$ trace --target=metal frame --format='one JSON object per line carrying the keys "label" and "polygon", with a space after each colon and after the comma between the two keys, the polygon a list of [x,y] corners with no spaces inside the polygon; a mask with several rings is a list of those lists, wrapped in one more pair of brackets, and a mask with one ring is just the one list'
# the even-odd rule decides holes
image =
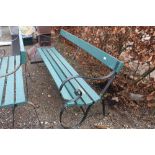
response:
{"label": "metal frame", "polygon": [[[92,78],[78,75],[76,76],[72,76],[68,78],[64,81],[62,83],[59,89],[60,92],[67,82],[68,82],[72,79],[81,78],[93,80],[104,80],[109,79],[106,85],[103,89],[100,94],[101,98],[100,103],[101,101],[102,107],[102,112],[105,117],[106,112],[105,111],[105,105],[104,101],[102,102],[103,97],[106,91],[112,82],[115,77],[116,73],[117,72],[113,71],[111,72],[107,75],[102,77],[96,78]],[[74,99],[70,100],[67,101],[63,106],[61,110],[59,115],[60,123],[62,127],[67,129],[68,128],[78,127],[77,128],[84,122],[85,118],[86,119],[89,112],[91,108],[94,104],[93,102],[92,104],[87,106],[86,109],[85,111],[81,105],[81,109],[83,112],[83,116],[80,121],[80,122],[75,125],[71,127],[72,126],[67,126],[63,124],[62,119],[63,114],[65,110],[68,110],[66,109],[70,107],[67,106],[67,102],[75,102],[75,104],[77,100],[81,98],[82,94],[82,93],[78,88],[76,91],[75,89],[75,94],[77,95]]]}
{"label": "metal frame", "polygon": [[[18,105],[16,103],[14,106],[13,104],[12,111],[12,117],[13,121],[12,122],[12,126],[14,129],[14,123],[15,125],[14,121],[15,123],[15,111]],[[41,121],[40,120],[35,106],[32,102],[28,101],[27,104],[32,106],[34,109],[36,115],[39,122],[40,127],[43,128],[41,124]],[[8,76],[16,72],[22,65],[20,64],[14,71],[5,75],[0,76],[0,78]],[[26,78],[25,82],[26,80],[26,85],[27,99],[28,97],[28,88],[27,79],[27,75],[24,77]],[[25,64],[25,73],[27,74],[27,66],[26,65],[28,64]],[[30,73],[29,76],[30,78]]]}
{"label": "metal frame", "polygon": [[71,76],[67,78],[67,79],[63,81],[59,89],[59,91],[61,91],[64,85],[71,80],[74,79],[80,78],[94,80],[104,80],[109,78],[113,76],[114,74],[115,76],[115,71],[110,72],[108,75],[101,77],[94,78],[83,76],[78,75],[74,76]]}
{"label": "metal frame", "polygon": [[73,126],[68,126],[64,125],[64,123],[62,121],[62,117],[65,110],[67,110],[67,108],[70,108],[64,105],[61,109],[59,117],[61,126],[66,129],[73,128],[73,127],[76,128],[77,127],[78,128],[83,122],[86,118],[90,109],[93,105],[92,103],[91,105],[89,105],[86,109],[85,111],[82,106],[81,108],[80,106],[81,111],[82,109],[83,115],[83,116],[78,123]]}

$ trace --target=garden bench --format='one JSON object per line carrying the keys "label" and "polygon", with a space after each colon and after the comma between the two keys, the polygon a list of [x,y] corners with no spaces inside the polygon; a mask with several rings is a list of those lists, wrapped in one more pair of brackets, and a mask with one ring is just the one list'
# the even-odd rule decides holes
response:
{"label": "garden bench", "polygon": [[[10,56],[4,56],[0,58],[0,108],[3,108],[12,107],[13,113],[13,129],[14,127],[14,118],[15,108],[19,105],[25,104],[28,103],[34,107],[36,113],[36,109],[32,102],[28,102],[27,94],[25,92],[27,89],[25,85],[23,74],[23,70],[22,65],[26,64],[26,52],[24,48],[23,41],[23,40],[20,30],[18,36],[18,40],[19,38],[20,55]],[[37,112],[36,114],[38,118]]]}
{"label": "garden bench", "polygon": [[[90,109],[93,104],[101,101],[107,89],[111,83],[117,73],[119,73],[121,69],[123,66],[123,62],[120,61],[116,58],[106,53],[100,49],[83,40],[68,32],[62,29],[61,28],[60,35],[60,36],[64,38],[83,50],[100,61],[112,70],[109,74],[103,77],[95,78],[80,76],[75,70],[66,60],[55,47],[42,47],[38,48],[38,52],[39,52],[44,62],[55,82],[59,90],[61,95],[64,99],[65,103],[60,112],[60,121],[61,125],[65,128],[71,128],[71,126],[67,126],[63,123],[62,118],[64,111],[68,108],[74,106],[80,107],[80,108],[84,114],[81,120],[75,125],[76,127],[82,123],[85,119]],[[108,80],[100,95],[96,93],[94,89],[83,79],[102,80]],[[101,102],[103,106],[103,110],[105,109],[103,102]]]}

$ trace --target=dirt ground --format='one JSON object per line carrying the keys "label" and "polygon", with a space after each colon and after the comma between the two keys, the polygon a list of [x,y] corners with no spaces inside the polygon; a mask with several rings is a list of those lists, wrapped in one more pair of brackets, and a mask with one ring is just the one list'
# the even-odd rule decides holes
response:
{"label": "dirt ground", "polygon": [[[28,100],[32,102],[36,105],[38,114],[42,124],[46,129],[54,128],[58,129],[62,128],[59,122],[59,113],[61,108],[63,104],[63,101],[55,84],[46,67],[43,63],[36,64],[32,64],[28,63],[28,71],[30,72],[31,78],[27,76],[28,84]],[[147,110],[143,108],[140,108],[135,111],[131,109],[127,109],[119,103],[115,105],[108,108],[108,114],[105,116],[102,115],[101,104],[95,104],[89,113],[88,117],[83,123],[80,128],[84,129],[103,128],[107,129],[108,128],[116,129],[123,128],[155,128],[155,116]],[[15,114],[15,128],[22,129],[27,128],[36,129],[40,128],[39,123],[32,107],[26,104],[22,106],[17,107]],[[6,109],[0,109],[0,128],[12,128],[12,108]],[[75,122],[81,114],[78,109],[73,109],[63,117],[68,121],[71,120]],[[85,71],[85,67],[81,68],[80,67],[77,62],[73,60],[70,54],[62,53],[66,58],[74,67],[82,75]],[[9,40],[10,38],[9,32],[7,27],[2,28],[2,36],[0,39],[0,41]],[[10,54],[11,48],[9,45],[4,47],[0,47],[0,49],[5,49],[8,55]],[[98,91],[98,88],[93,84],[94,89]],[[27,46],[26,49],[29,49],[33,46]]]}

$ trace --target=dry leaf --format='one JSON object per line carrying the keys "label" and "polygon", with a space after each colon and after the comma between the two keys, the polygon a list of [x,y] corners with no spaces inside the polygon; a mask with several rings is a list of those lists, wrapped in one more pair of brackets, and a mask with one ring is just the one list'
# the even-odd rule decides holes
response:
{"label": "dry leaf", "polygon": [[155,91],[151,93],[146,97],[147,101],[150,101],[154,99],[155,97]]}

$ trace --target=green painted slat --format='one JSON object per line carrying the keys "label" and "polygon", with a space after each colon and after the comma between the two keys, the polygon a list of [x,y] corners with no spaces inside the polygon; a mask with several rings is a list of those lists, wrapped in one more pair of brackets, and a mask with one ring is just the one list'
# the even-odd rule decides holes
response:
{"label": "green painted slat", "polygon": [[[41,49],[43,50],[45,55],[47,56],[45,57],[48,57],[51,63],[51,64],[63,82],[66,78],[62,71],[58,66],[51,56],[50,55],[45,48]],[[69,83],[65,83],[67,84],[65,85],[67,89],[73,98],[76,97],[75,93],[74,92],[75,90],[72,85],[68,82]],[[77,102],[78,105],[83,105],[84,103],[80,98]]]}
{"label": "green painted slat", "polygon": [[[14,82],[15,78],[14,80],[14,74],[12,74],[7,77],[6,90],[4,104],[4,106],[13,105],[14,103]],[[14,58],[15,57],[11,56],[10,55],[9,60],[8,72],[10,72],[14,71]]]}
{"label": "green painted slat", "polygon": [[[52,66],[59,76],[60,80],[61,78],[61,84],[63,80],[64,81],[66,78],[62,71],[61,70],[57,65],[56,63],[50,55],[45,49],[41,49],[43,50],[45,55],[47,55],[45,56],[49,58],[47,59],[49,59]],[[73,98],[77,96],[74,94],[74,90],[73,86],[69,83],[65,83],[67,84],[65,86],[67,90],[72,97]],[[84,103],[80,98],[77,102],[78,105],[83,105]],[[68,103],[71,104],[73,103]],[[74,102],[73,104],[75,104]]]}
{"label": "green painted slat", "polygon": [[21,64],[25,64],[27,59],[27,55],[26,52],[21,51],[20,55],[21,57]]}
{"label": "green painted slat", "polygon": [[[41,48],[38,48],[38,51],[42,58],[48,69],[48,70],[53,78],[58,88],[59,88],[62,83],[59,77],[53,68],[48,59],[45,55]],[[64,86],[61,92],[61,93],[64,98],[64,99],[68,100],[72,99],[72,98],[65,87]]]}
{"label": "green painted slat", "polygon": [[[16,104],[20,104],[28,102],[26,100],[26,99],[24,87],[23,75],[22,71],[22,67],[21,67],[17,70],[16,75],[16,97],[15,98]],[[16,68],[20,63],[20,56],[17,56],[15,57],[16,61]]]}
{"label": "green painted slat", "polygon": [[[94,103],[93,102],[92,98],[91,100],[90,98],[85,91],[79,84],[76,80],[72,79],[70,82],[74,87],[76,89],[80,89],[82,92],[83,93],[82,98],[86,104]],[[52,49],[47,49],[52,57],[57,63],[66,76],[67,78],[75,74],[72,74],[67,70],[65,66],[60,60],[60,59],[57,58],[55,54],[54,54]]]}
{"label": "green painted slat", "polygon": [[[77,80],[83,87],[87,92],[93,99],[94,101],[98,101],[100,98],[100,96],[86,83],[87,82],[82,79],[82,78],[78,78]],[[53,52],[61,61],[61,62],[65,63],[64,64],[74,76],[79,75],[74,69],[66,60],[67,59],[64,59],[60,53],[53,47],[54,48],[51,48]]]}
{"label": "green painted slat", "polygon": [[[123,67],[123,63],[124,62],[120,61],[114,57],[105,52],[98,48],[83,40],[62,29],[60,32],[61,35],[68,40],[81,48],[94,57],[110,68],[113,70],[114,70],[118,73],[121,69]],[[118,62],[119,62],[119,64],[117,68],[115,70],[115,67]]]}
{"label": "green painted slat", "polygon": [[[0,75],[5,75],[7,71],[8,57],[5,57],[2,59],[0,71]],[[0,108],[2,105],[2,101],[4,89],[5,83],[5,77],[1,78],[0,79]]]}
{"label": "green painted slat", "polygon": [[21,55],[21,64],[25,64],[26,62],[27,57],[26,56],[26,52],[24,46],[22,35],[20,29],[19,31],[19,42]]}

